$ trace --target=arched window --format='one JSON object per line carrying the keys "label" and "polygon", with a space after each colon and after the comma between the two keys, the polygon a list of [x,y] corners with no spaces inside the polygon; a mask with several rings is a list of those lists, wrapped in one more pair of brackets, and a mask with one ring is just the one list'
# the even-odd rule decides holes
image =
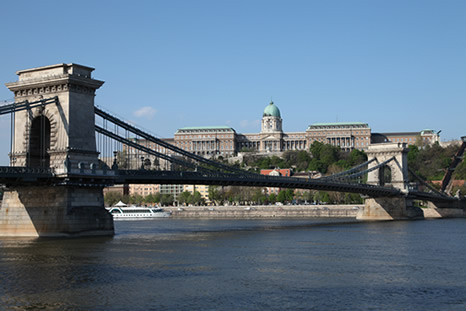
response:
{"label": "arched window", "polygon": [[50,167],[50,156],[48,153],[50,146],[50,121],[44,116],[40,116],[33,119],[30,132],[29,148],[28,167],[40,167],[45,168]]}

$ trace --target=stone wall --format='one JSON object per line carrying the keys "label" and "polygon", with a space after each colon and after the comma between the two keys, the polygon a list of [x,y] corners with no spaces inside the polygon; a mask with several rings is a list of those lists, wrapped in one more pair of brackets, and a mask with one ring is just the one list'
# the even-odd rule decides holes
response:
{"label": "stone wall", "polygon": [[206,207],[192,207],[170,208],[164,208],[168,211],[172,211],[172,217],[177,218],[275,218],[293,218],[316,217],[330,217],[355,218],[359,208],[362,208],[362,205],[285,205],[283,206],[271,205],[265,206],[228,206]]}

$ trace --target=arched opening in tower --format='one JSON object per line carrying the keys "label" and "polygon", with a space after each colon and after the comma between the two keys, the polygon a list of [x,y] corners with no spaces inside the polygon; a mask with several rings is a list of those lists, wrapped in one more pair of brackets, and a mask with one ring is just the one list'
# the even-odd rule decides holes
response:
{"label": "arched opening in tower", "polygon": [[379,177],[380,185],[383,186],[390,184],[392,181],[392,171],[390,167],[391,166],[385,165],[379,168]]}
{"label": "arched opening in tower", "polygon": [[28,167],[39,167],[46,168],[50,167],[50,156],[48,152],[50,145],[50,122],[46,116],[40,116],[33,119],[31,126],[29,146],[29,150]]}

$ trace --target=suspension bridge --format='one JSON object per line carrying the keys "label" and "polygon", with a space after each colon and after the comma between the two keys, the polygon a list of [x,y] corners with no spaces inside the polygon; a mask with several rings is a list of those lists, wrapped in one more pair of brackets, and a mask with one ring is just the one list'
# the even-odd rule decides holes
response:
{"label": "suspension bridge", "polygon": [[[422,212],[412,204],[413,200],[429,201],[437,206],[463,208],[464,200],[451,196],[444,191],[438,191],[407,168],[407,145],[402,143],[395,143],[371,145],[368,150],[368,161],[346,171],[317,179],[309,179],[262,175],[205,158],[173,145],[158,137],[96,106],[94,102],[95,92],[104,82],[91,78],[92,68],[74,64],[59,64],[50,66],[18,71],[19,81],[5,84],[15,95],[15,101],[0,107],[0,115],[11,114],[11,139],[10,166],[0,167],[0,183],[5,185],[5,192],[0,213],[0,235],[32,235],[45,236],[90,234],[113,234],[113,221],[103,207],[102,187],[118,184],[194,184],[232,186],[273,187],[358,193],[366,197],[366,206],[359,219],[400,219],[421,217]],[[466,140],[463,136],[463,144],[455,158],[460,161],[464,152]],[[145,164],[148,159],[163,164],[154,169]],[[409,183],[409,174],[416,180],[417,184]]]}

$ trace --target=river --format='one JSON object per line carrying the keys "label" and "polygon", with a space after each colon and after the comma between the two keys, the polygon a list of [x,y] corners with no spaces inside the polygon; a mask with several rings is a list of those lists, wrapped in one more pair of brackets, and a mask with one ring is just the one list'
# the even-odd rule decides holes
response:
{"label": "river", "polygon": [[121,221],[115,223],[116,234],[113,238],[36,239],[0,238],[0,310],[442,310],[466,310],[466,219],[356,223],[351,219],[199,220],[187,219],[158,219],[147,221]]}

